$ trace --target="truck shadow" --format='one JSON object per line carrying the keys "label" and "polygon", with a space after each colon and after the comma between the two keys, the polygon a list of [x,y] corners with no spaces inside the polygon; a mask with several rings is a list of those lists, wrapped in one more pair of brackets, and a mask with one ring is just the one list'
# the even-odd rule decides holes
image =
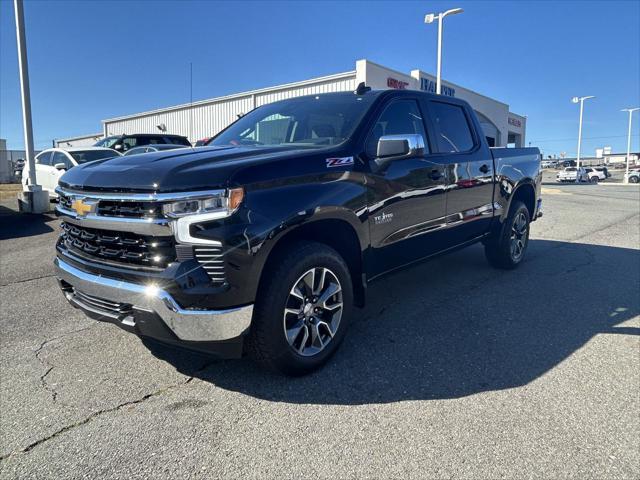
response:
{"label": "truck shadow", "polygon": [[14,238],[20,238],[39,235],[51,232],[54,230],[48,223],[55,222],[56,218],[54,214],[33,215],[21,213],[6,206],[0,204],[0,240],[4,240]]}
{"label": "truck shadow", "polygon": [[542,240],[531,240],[526,262],[516,271],[496,271],[487,266],[479,245],[393,275],[369,287],[367,308],[359,311],[341,348],[327,366],[314,374],[301,378],[288,378],[265,372],[247,360],[217,362],[203,369],[202,357],[146,342],[154,355],[176,366],[179,371],[211,383],[218,387],[273,401],[299,403],[352,405],[416,400],[456,398],[483,392],[523,386],[549,371],[599,334],[640,335],[639,325],[623,324],[639,314],[640,250]]}

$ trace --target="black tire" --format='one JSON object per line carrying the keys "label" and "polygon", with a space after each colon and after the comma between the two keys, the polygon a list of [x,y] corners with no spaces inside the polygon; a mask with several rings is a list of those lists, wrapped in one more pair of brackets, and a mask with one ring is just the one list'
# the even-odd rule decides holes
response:
{"label": "black tire", "polygon": [[[488,261],[493,267],[503,269],[514,269],[521,263],[524,258],[528,244],[529,237],[530,217],[527,207],[521,202],[517,200],[511,207],[507,218],[499,231],[493,234],[485,243],[485,254]],[[514,236],[522,241],[522,245],[520,248],[513,248]],[[515,230],[520,230],[520,225],[523,220],[524,224],[521,238]]]}
{"label": "black tire", "polygon": [[[307,374],[324,365],[337,349],[345,335],[351,315],[353,304],[353,292],[351,276],[347,265],[342,257],[332,248],[324,244],[304,241],[293,244],[280,253],[270,264],[263,276],[264,284],[260,286],[254,309],[252,324],[247,340],[247,353],[261,365],[285,374],[295,376]],[[329,337],[330,330],[325,330],[324,344],[319,352],[308,354],[303,345],[310,341],[309,351],[314,352],[314,339],[318,339],[319,326],[313,333],[313,325],[306,325],[300,330],[301,334],[293,339],[295,343],[290,344],[286,332],[288,322],[311,322],[322,320],[321,315],[332,315],[330,311],[319,310],[324,312],[307,319],[304,315],[305,300],[300,300],[302,307],[299,315],[284,312],[286,308],[296,307],[290,303],[294,298],[294,289],[298,286],[306,287],[303,277],[311,271],[330,272],[340,285],[341,315],[337,322],[337,326]],[[319,344],[323,343],[321,334]]]}
{"label": "black tire", "polygon": [[600,179],[596,176],[594,176],[590,178],[590,183],[594,184],[598,184],[599,180]]}
{"label": "black tire", "polygon": [[629,182],[632,183],[639,183],[640,181],[640,177],[636,176],[632,176],[629,178]]}

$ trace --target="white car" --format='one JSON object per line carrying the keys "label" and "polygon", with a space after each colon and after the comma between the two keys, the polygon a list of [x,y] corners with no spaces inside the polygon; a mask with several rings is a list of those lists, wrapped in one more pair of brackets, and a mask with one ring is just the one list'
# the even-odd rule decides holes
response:
{"label": "white car", "polygon": [[630,169],[628,175],[625,172],[625,182],[628,183],[633,183],[637,184],[640,183],[640,169]]}
{"label": "white car", "polygon": [[[55,191],[59,179],[66,171],[75,166],[92,161],[121,156],[121,154],[109,148],[97,147],[77,147],[73,148],[52,148],[44,150],[35,157],[36,179],[37,183],[41,185],[43,189],[49,191],[49,198],[57,198]],[[22,178],[23,190],[26,190],[29,183],[29,171],[28,162],[26,162],[22,172]]]}
{"label": "white car", "polygon": [[592,168],[587,167],[585,170],[591,183],[597,183],[601,180],[606,180],[606,177],[607,178],[605,173],[602,169]]}
{"label": "white car", "polygon": [[580,182],[585,182],[589,181],[588,175],[584,167],[567,167],[557,173],[556,178],[556,182],[576,182],[576,176]]}

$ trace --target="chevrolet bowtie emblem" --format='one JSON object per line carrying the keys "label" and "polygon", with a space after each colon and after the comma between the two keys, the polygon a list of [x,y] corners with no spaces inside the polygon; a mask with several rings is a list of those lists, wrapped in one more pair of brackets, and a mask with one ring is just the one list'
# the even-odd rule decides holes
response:
{"label": "chevrolet bowtie emblem", "polygon": [[77,199],[72,202],[71,208],[80,216],[85,216],[89,213],[93,212],[94,206],[95,208],[95,203],[87,203],[82,199]]}

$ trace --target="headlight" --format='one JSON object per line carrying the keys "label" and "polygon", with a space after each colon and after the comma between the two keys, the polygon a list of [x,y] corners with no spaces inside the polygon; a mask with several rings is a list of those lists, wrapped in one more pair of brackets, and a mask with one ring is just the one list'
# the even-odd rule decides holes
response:
{"label": "headlight", "polygon": [[191,215],[195,215],[215,213],[219,213],[221,218],[228,216],[235,212],[242,202],[244,195],[244,191],[241,187],[235,189],[221,190],[205,196],[193,198],[189,198],[182,200],[169,203],[163,205],[163,211],[164,215],[170,218],[178,218]]}

